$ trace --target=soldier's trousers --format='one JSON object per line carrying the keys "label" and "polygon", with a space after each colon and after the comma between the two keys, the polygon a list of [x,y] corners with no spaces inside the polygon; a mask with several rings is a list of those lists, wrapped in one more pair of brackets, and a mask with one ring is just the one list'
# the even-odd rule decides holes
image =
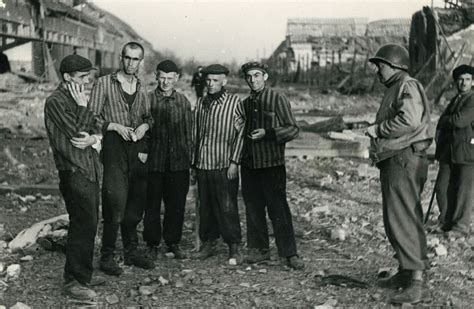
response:
{"label": "soldier's trousers", "polygon": [[428,164],[425,152],[416,153],[410,146],[396,155],[377,164],[380,169],[380,175],[383,203],[383,218],[385,230],[388,239],[394,250],[401,269],[412,270],[422,270],[428,268],[429,264],[427,256],[427,250],[426,237],[423,222],[423,212],[421,202],[421,193],[427,178]]}
{"label": "soldier's trousers", "polygon": [[470,232],[471,211],[474,200],[474,165],[467,165],[455,164],[448,162],[440,162],[438,174],[438,185],[436,189],[437,199],[438,204],[441,213],[440,220],[443,230],[447,231],[452,230],[467,234]]}

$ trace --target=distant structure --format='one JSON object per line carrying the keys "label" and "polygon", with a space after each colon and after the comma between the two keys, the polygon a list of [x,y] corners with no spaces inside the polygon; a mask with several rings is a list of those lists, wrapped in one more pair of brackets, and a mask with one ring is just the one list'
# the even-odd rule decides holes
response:
{"label": "distant structure", "polygon": [[439,102],[445,92],[449,90],[452,84],[450,76],[452,71],[457,65],[464,64],[472,64],[474,61],[474,0],[445,0],[445,6],[432,8],[427,6],[413,15],[411,23],[411,27],[409,39],[410,65],[410,71],[420,79],[425,84],[425,88],[429,96],[435,99],[435,102]]}
{"label": "distant structure", "polygon": [[30,68],[32,74],[43,80],[57,81],[59,62],[66,55],[75,53],[90,59],[94,65],[100,68],[101,73],[107,73],[119,67],[119,57],[121,49],[124,43],[132,40],[137,41],[144,45],[148,52],[145,57],[153,57],[152,45],[136,33],[130,26],[111,14],[84,0],[3,0],[3,7],[0,7],[0,52],[31,42],[31,53],[29,63],[25,64]]}
{"label": "distant structure", "polygon": [[292,18],[287,21],[287,32],[286,37],[267,60],[270,65],[281,74],[290,74],[297,71],[304,72],[319,67],[324,67],[329,64],[349,62],[356,57],[360,60],[365,59],[367,53],[375,50],[388,41],[407,45],[410,27],[410,19],[388,19],[369,22],[367,18],[342,18],[338,19],[320,18]]}

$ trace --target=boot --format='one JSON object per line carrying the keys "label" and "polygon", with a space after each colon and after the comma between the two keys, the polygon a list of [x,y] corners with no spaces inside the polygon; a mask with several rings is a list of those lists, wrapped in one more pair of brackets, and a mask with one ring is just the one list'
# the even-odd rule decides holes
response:
{"label": "boot", "polygon": [[187,257],[184,251],[180,248],[178,244],[172,244],[168,246],[168,252],[172,252],[174,255],[176,259],[186,259]]}
{"label": "boot", "polygon": [[261,262],[261,261],[270,260],[270,253],[269,249],[267,249],[249,248],[247,256],[245,260],[246,262],[251,264]]}
{"label": "boot", "polygon": [[409,284],[411,280],[412,276],[411,272],[412,271],[408,270],[399,269],[397,273],[392,276],[388,278],[381,278],[377,280],[377,285],[382,288],[395,289],[402,288],[406,288]]}
{"label": "boot", "polygon": [[113,256],[108,256],[104,257],[103,255],[100,260],[99,265],[99,269],[103,272],[108,275],[114,276],[118,276],[122,274],[123,272],[122,268],[118,265]]}
{"label": "boot", "polygon": [[304,263],[301,258],[300,259],[298,255],[292,255],[294,256],[287,257],[287,265],[291,268],[295,269],[296,270],[300,270],[304,268]]}
{"label": "boot", "polygon": [[64,285],[64,289],[63,290],[64,294],[72,298],[79,300],[90,300],[94,299],[97,295],[96,292],[74,280]]}
{"label": "boot", "polygon": [[94,275],[91,279],[91,281],[85,285],[91,287],[103,285],[107,282],[105,281],[107,281],[105,277],[96,275]]}
{"label": "boot", "polygon": [[127,265],[133,265],[143,269],[153,269],[155,266],[153,261],[143,254],[141,254],[136,250],[133,251],[129,253],[127,253],[124,257],[124,264]]}
{"label": "boot", "polygon": [[214,240],[210,240],[212,241],[208,241],[204,242],[198,254],[197,258],[200,260],[204,260],[214,255],[215,255],[216,247],[216,241]]}
{"label": "boot", "polygon": [[416,303],[429,301],[431,298],[429,291],[422,280],[411,279],[407,287],[402,290],[402,291],[391,296],[389,299],[390,302],[396,304],[402,304],[406,303],[411,304],[416,304]]}
{"label": "boot", "polygon": [[231,258],[232,259],[236,259],[235,260],[237,264],[241,264],[243,260],[242,256],[240,252],[239,244],[233,243],[234,244],[229,244],[229,262]]}

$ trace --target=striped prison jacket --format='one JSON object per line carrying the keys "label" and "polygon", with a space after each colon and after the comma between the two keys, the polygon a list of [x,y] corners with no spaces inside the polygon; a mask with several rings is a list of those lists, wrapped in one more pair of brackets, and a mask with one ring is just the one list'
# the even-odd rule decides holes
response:
{"label": "striped prison jacket", "polygon": [[78,135],[79,131],[85,131],[89,133],[94,133],[94,129],[97,129],[95,117],[91,111],[86,107],[78,106],[64,85],[60,84],[58,88],[46,99],[44,110],[44,115],[46,131],[49,139],[56,167],[60,171],[78,171],[91,181],[98,181],[101,170],[101,166],[97,151],[91,147],[80,149],[73,146],[70,140]]}
{"label": "striped prison jacket", "polygon": [[144,123],[148,123],[151,129],[153,125],[153,120],[150,111],[150,106],[145,88],[137,77],[137,94],[131,108],[127,103],[122,92],[121,85],[117,78],[117,72],[100,77],[97,79],[91,92],[89,107],[96,116],[98,124],[102,129],[104,136],[110,123],[116,123],[134,128]]}
{"label": "striped prison jacket", "polygon": [[[242,156],[242,165],[253,169],[277,166],[285,164],[285,143],[297,137],[299,130],[289,102],[285,96],[279,94],[268,88],[264,88],[263,90],[257,93],[252,92],[250,96],[243,101],[243,105],[246,122],[245,123],[244,144]],[[248,138],[250,132],[259,128],[265,129],[266,133],[263,139],[255,141]]]}
{"label": "striped prison jacket", "polygon": [[231,161],[240,163],[243,144],[243,128],[244,122],[241,101],[238,96],[224,92],[224,94],[216,100],[209,103],[206,97],[198,99],[194,114],[193,137],[194,144],[193,157],[193,166],[199,169],[210,170],[224,169],[229,167]]}
{"label": "striped prison jacket", "polygon": [[191,161],[192,137],[192,114],[190,102],[184,95],[174,90],[170,96],[165,96],[157,89],[149,93],[149,100],[151,107],[151,111],[154,121],[154,126],[151,131],[149,153],[149,169],[154,172],[177,171],[185,170],[189,169]]}

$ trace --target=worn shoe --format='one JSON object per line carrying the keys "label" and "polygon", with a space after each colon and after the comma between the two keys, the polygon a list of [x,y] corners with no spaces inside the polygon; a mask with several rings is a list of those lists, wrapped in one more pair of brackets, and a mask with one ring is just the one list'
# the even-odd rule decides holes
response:
{"label": "worn shoe", "polygon": [[149,258],[144,255],[134,252],[135,253],[131,253],[124,256],[124,264],[130,266],[128,265],[132,265],[143,269],[151,269],[155,268],[155,265],[153,261]]}
{"label": "worn shoe", "polygon": [[122,274],[123,272],[122,268],[121,268],[112,256],[105,258],[101,258],[100,262],[99,263],[99,269],[103,272],[108,275],[114,276],[118,276]]}
{"label": "worn shoe", "polygon": [[243,262],[243,258],[240,252],[239,244],[233,243],[234,244],[229,244],[229,260],[234,258],[237,264],[241,264]]}
{"label": "worn shoe", "polygon": [[106,283],[106,279],[105,277],[96,275],[97,276],[93,276],[90,282],[87,284],[86,285],[91,287],[103,285]]}
{"label": "worn shoe", "polygon": [[204,260],[216,254],[216,242],[214,241],[207,241],[205,242],[204,242],[197,256],[198,259],[203,260]]}
{"label": "worn shoe", "polygon": [[96,298],[97,296],[96,292],[89,288],[83,285],[76,281],[72,281],[64,285],[64,294],[72,298],[80,300],[90,300]]}
{"label": "worn shoe", "polygon": [[445,234],[444,234],[446,238],[451,239],[457,240],[460,239],[467,239],[468,237],[468,233],[466,233],[456,230],[452,230],[445,232]]}
{"label": "worn shoe", "polygon": [[176,259],[186,259],[187,257],[187,256],[184,251],[180,248],[178,244],[173,244],[168,246],[168,252],[172,252],[174,255]]}
{"label": "worn shoe", "polygon": [[146,251],[146,255],[149,259],[153,260],[153,261],[157,259],[161,256],[160,247],[156,246],[147,246]]}
{"label": "worn shoe", "polygon": [[395,289],[402,288],[406,288],[410,283],[411,279],[411,275],[412,275],[410,270],[404,270],[400,269],[397,273],[392,276],[388,278],[381,278],[377,280],[377,285],[382,288]]}
{"label": "worn shoe", "polygon": [[300,270],[304,268],[304,263],[301,258],[300,259],[298,255],[294,255],[287,258],[287,265],[291,268],[295,269],[296,270]]}
{"label": "worn shoe", "polygon": [[269,249],[250,248],[247,255],[245,259],[246,262],[251,264],[261,262],[261,261],[270,260],[270,253]]}
{"label": "worn shoe", "polygon": [[391,296],[389,299],[390,302],[396,304],[405,304],[403,303],[411,304],[415,304],[421,302],[426,302],[431,300],[431,296],[429,291],[425,285],[422,280],[411,280],[408,286],[402,290],[402,291]]}

